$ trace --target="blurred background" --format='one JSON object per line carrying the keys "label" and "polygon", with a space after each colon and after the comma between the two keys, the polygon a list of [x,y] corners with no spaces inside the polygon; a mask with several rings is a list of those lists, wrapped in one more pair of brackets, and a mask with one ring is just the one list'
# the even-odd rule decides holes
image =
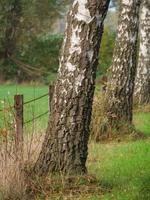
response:
{"label": "blurred background", "polygon": [[[64,34],[67,13],[73,0],[2,0],[0,2],[0,82],[2,83],[6,82],[27,83],[34,81],[44,84],[48,84],[55,79],[59,63],[59,56]],[[101,50],[99,58],[99,63],[97,73],[97,79],[106,73],[111,64],[113,50],[116,34],[118,16],[119,2],[116,0],[111,1],[111,2],[108,14],[106,18]]]}

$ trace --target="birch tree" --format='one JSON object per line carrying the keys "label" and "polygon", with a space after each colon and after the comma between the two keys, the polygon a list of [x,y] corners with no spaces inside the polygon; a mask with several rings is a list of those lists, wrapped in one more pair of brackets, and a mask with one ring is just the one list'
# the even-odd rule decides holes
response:
{"label": "birch tree", "polygon": [[150,1],[146,0],[143,0],[141,7],[140,16],[140,41],[139,54],[137,71],[135,85],[135,90],[134,99],[135,103],[141,104],[148,103],[150,102]]}
{"label": "birch tree", "polygon": [[132,104],[134,83],[136,68],[136,48],[138,32],[139,16],[139,12],[140,0],[122,0],[119,18],[118,30],[116,42],[114,50],[113,59],[111,69],[110,79],[108,85],[107,98],[108,100],[106,104],[107,116],[111,125],[117,126],[123,122],[131,123],[132,119]]}
{"label": "birch tree", "polygon": [[65,174],[82,174],[86,172],[86,161],[88,152],[89,126],[91,117],[91,113],[94,89],[99,50],[103,29],[103,22],[107,12],[109,3],[109,0],[75,0],[68,14],[67,20],[67,24],[64,41],[61,54],[58,75],[55,86],[52,104],[52,110],[41,152],[35,165],[32,173],[41,176],[45,175],[49,172],[61,172]]}

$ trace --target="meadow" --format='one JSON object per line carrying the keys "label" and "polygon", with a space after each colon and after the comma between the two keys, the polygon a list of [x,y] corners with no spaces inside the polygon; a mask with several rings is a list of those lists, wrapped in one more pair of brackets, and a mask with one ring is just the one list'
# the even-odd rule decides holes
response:
{"label": "meadow", "polygon": [[[134,122],[136,129],[144,133],[148,137],[145,139],[122,141],[120,142],[116,141],[112,141],[101,143],[96,143],[90,140],[89,147],[89,155],[87,165],[89,176],[86,181],[81,178],[76,185],[76,187],[71,188],[66,191],[63,185],[53,185],[54,192],[56,189],[55,195],[52,196],[51,192],[47,190],[42,189],[42,194],[37,195],[34,199],[39,200],[49,200],[53,199],[66,200],[74,200],[76,199],[85,200],[150,200],[150,133],[150,112],[141,110],[134,112]],[[29,100],[40,96],[48,92],[48,86],[35,86],[37,85],[30,86],[0,85],[0,108],[1,110],[4,104],[4,98],[8,105],[13,105],[13,95],[18,94],[24,94],[24,102]],[[25,106],[24,111],[25,120],[28,120],[33,117],[44,112],[48,109],[48,98],[46,97],[36,102],[33,102],[31,105]],[[47,122],[47,116],[43,116],[43,117],[36,121],[36,126],[35,133],[45,129]],[[5,113],[0,112],[0,128],[3,128],[4,124],[2,117]],[[30,123],[26,126],[32,127],[32,123]],[[96,177],[96,181],[91,178],[92,176]]]}

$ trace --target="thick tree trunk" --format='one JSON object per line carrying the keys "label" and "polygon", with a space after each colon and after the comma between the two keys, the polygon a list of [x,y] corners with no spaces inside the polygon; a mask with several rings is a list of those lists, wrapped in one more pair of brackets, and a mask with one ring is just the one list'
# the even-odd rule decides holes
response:
{"label": "thick tree trunk", "polygon": [[41,152],[32,173],[41,176],[46,174],[49,172],[61,172],[65,174],[82,174],[86,172],[86,165],[85,167],[88,151],[87,147],[89,135],[89,129],[95,81],[96,68],[98,61],[99,50],[103,28],[103,23],[107,10],[108,10],[109,0],[75,0],[69,13],[67,19],[67,25],[65,37],[60,60],[60,64],[52,102],[52,111],[49,122],[45,138]]}
{"label": "thick tree trunk", "polygon": [[108,88],[107,95],[108,99],[107,104],[107,115],[111,125],[117,126],[122,121],[131,123],[132,119],[132,106],[133,92],[135,75],[136,67],[136,46],[138,33],[139,9],[140,0],[122,0],[122,3],[120,11],[119,21],[118,28],[118,32],[114,52],[112,65],[111,70],[110,80],[108,84]]}
{"label": "thick tree trunk", "polygon": [[135,84],[135,88],[134,99],[135,103],[140,104],[149,103],[150,101],[150,1],[146,0],[143,0],[142,4],[141,4],[140,23],[140,42],[139,55],[137,71],[136,79]]}

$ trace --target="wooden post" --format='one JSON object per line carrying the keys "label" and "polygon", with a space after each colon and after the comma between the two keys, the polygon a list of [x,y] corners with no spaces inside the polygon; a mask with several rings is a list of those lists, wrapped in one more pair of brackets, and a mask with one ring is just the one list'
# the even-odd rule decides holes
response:
{"label": "wooden post", "polygon": [[18,160],[23,159],[23,95],[15,95],[14,98],[14,103],[15,113],[16,129],[15,139],[16,151],[16,156]]}
{"label": "wooden post", "polygon": [[49,116],[51,114],[51,110],[52,110],[51,106],[53,106],[51,104],[54,90],[54,84],[50,84],[49,87]]}

